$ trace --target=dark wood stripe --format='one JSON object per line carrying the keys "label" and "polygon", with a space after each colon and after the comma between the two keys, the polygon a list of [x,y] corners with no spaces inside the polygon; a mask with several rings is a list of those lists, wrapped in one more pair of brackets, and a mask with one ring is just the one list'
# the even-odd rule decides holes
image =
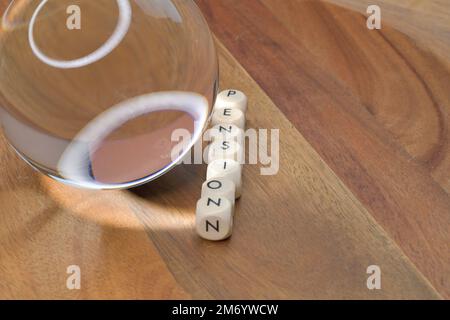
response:
{"label": "dark wood stripe", "polygon": [[[316,1],[302,7],[304,11],[298,13],[301,18],[325,16],[321,21],[337,40],[347,44],[345,38],[356,37],[363,49],[342,46],[336,54],[335,68],[325,69],[322,60],[308,48],[307,43],[302,43],[296,35],[300,30],[287,28],[281,16],[277,16],[260,1],[247,1],[231,0],[219,1],[197,0],[214,32],[240,62],[345,183],[358,197],[422,272],[443,295],[450,298],[450,287],[447,276],[450,272],[450,266],[448,262],[450,219],[450,199],[443,186],[437,183],[421,160],[416,161],[414,148],[406,149],[407,144],[395,135],[403,131],[387,130],[389,120],[394,120],[396,110],[403,113],[401,100],[409,101],[408,96],[398,96],[395,104],[385,104],[393,114],[389,119],[389,113],[382,114],[388,119],[383,123],[380,119],[377,106],[364,104],[364,94],[354,88],[368,86],[375,89],[382,84],[372,82],[371,73],[379,72],[371,67],[372,60],[364,56],[365,51],[371,49],[374,41],[384,43],[379,54],[386,60],[397,54],[378,32],[367,34],[367,41],[363,43],[364,36],[356,36],[361,29],[352,29],[355,34],[347,35],[346,21],[350,21],[350,27],[356,21],[365,27],[365,21],[360,14]],[[405,81],[422,83],[413,77],[419,77],[403,70],[409,66],[396,56],[390,66],[393,72],[405,72]],[[361,79],[361,74],[353,75],[351,69],[338,72],[339,68],[350,68],[353,62],[359,65],[366,62],[364,82],[350,84],[352,78]],[[398,38],[403,42],[405,37],[386,26],[381,32],[392,41]],[[310,37],[311,47],[328,39]],[[391,81],[390,73],[382,75],[375,80]],[[424,143],[431,148],[443,141],[431,140]],[[432,101],[424,100],[415,103],[430,106],[433,113]],[[415,90],[423,90],[412,85],[406,93],[413,95]],[[292,10],[299,1],[284,1],[283,5],[291,4]],[[340,64],[342,54],[349,64]],[[439,120],[439,113],[437,124],[446,123],[447,119]],[[429,159],[427,152],[422,152],[423,159]],[[282,6],[279,1],[273,0],[274,6]],[[351,80],[343,81],[345,73]],[[417,134],[416,139],[428,139]],[[415,97],[431,98],[425,94]],[[407,111],[404,124],[408,125]],[[439,101],[445,101],[446,97],[440,97]],[[413,113],[422,111],[412,108]],[[398,127],[403,124],[394,122]]]}

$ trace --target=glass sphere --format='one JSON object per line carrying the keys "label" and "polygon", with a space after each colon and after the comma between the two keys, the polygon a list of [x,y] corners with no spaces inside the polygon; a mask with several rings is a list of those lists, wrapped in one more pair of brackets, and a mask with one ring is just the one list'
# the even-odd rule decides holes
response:
{"label": "glass sphere", "polygon": [[[179,162],[201,135],[207,124],[217,90],[218,66],[213,40],[208,27],[199,9],[192,0],[15,0],[10,4],[1,21],[0,38],[0,116],[4,134],[21,157],[38,170],[54,178],[77,186],[99,189],[127,188],[147,182],[165,173]],[[177,128],[189,133],[190,139],[174,157],[173,151],[180,141],[174,141],[172,134]]]}

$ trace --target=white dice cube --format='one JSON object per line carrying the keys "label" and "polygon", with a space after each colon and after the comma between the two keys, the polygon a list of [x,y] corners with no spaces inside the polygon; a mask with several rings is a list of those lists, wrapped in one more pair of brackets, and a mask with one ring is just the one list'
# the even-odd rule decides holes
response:
{"label": "white dice cube", "polygon": [[208,240],[217,241],[226,239],[231,236],[233,221],[233,208],[229,200],[224,197],[216,197],[203,197],[197,202],[196,213],[196,231],[201,237]]}
{"label": "white dice cube", "polygon": [[231,124],[218,124],[207,130],[205,134],[205,138],[209,141],[213,142],[219,140],[230,140],[235,141],[242,145],[245,137],[243,129],[240,128],[235,125]]}
{"label": "white dice cube", "polygon": [[222,159],[229,159],[234,160],[242,164],[244,154],[243,149],[239,143],[234,141],[228,140],[217,140],[209,145],[207,153],[208,155],[208,163],[209,163],[215,160]]}
{"label": "white dice cube", "polygon": [[222,178],[230,180],[235,184],[236,190],[235,198],[237,199],[241,196],[242,182],[242,167],[240,163],[234,160],[230,159],[218,159],[209,163],[207,169],[207,180],[219,178]]}
{"label": "white dice cube", "polygon": [[224,108],[220,108],[214,109],[211,121],[211,125],[214,126],[220,124],[232,124],[242,129],[245,129],[245,124],[246,120],[245,115],[240,109],[234,108],[230,108],[226,107]]}
{"label": "white dice cube", "polygon": [[201,198],[214,197],[224,197],[229,200],[234,209],[235,201],[236,188],[234,183],[230,180],[223,178],[215,178],[205,181],[202,186]]}
{"label": "white dice cube", "polygon": [[247,110],[248,100],[247,96],[242,92],[238,90],[233,89],[229,89],[219,93],[216,99],[215,108],[226,108],[239,109],[245,114]]}

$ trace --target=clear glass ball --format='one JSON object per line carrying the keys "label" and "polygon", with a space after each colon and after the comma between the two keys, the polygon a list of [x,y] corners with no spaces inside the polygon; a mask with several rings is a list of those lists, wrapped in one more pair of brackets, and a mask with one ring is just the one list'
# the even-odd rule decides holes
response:
{"label": "clear glass ball", "polygon": [[[218,66],[212,36],[202,14],[192,0],[15,0],[10,4],[1,21],[0,38],[0,115],[4,134],[21,157],[36,169],[54,178],[77,186],[99,189],[127,188],[147,182],[167,172],[185,155],[200,136],[207,124],[217,90]],[[173,151],[178,142],[171,135],[177,129],[184,129],[192,137],[182,150],[174,156]]]}

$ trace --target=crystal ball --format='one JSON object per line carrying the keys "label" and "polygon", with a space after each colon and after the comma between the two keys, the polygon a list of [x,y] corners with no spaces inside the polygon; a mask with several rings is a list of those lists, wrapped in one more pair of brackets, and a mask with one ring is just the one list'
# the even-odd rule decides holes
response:
{"label": "crystal ball", "polygon": [[[183,158],[200,137],[207,124],[217,91],[218,65],[212,36],[200,11],[192,0],[17,0],[10,3],[1,20],[0,33],[0,116],[3,132],[10,144],[25,161],[41,172],[63,182],[81,187],[97,189],[129,188],[152,180],[167,172]],[[175,155],[173,150],[180,142],[173,139],[173,132],[179,129],[189,133],[189,139]]]}

